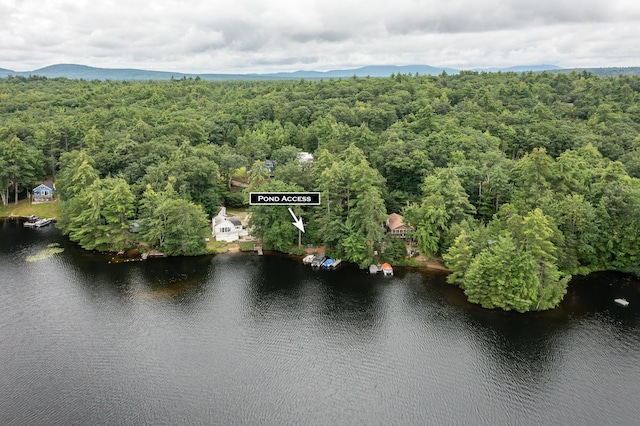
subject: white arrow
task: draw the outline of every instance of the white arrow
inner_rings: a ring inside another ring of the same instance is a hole
[[[291,208],[288,208],[289,213],[290,213],[294,220],[292,223],[294,226],[304,233],[305,232],[303,223],[301,217],[297,218]]]

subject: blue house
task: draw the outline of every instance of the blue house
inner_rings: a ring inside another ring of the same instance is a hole
[[[270,160],[265,160],[264,165],[264,169],[267,170],[271,177],[273,174],[276,164],[274,161]]]
[[[32,191],[32,202],[46,202],[53,201],[54,199],[55,185],[53,181],[46,181],[36,187]]]

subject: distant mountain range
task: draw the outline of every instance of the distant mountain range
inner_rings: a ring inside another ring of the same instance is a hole
[[[204,80],[214,81],[231,80],[268,80],[291,79],[331,79],[356,77],[388,77],[393,74],[407,74],[438,75],[444,72],[448,74],[456,74],[460,72],[458,69],[425,65],[394,66],[390,65],[366,66],[361,68],[325,71],[302,71],[256,74],[226,74],[186,73],[132,69],[117,69],[99,68],[74,64],[57,64],[31,71],[19,72],[7,69],[0,68],[0,78],[11,76],[42,76],[48,78],[64,77],[70,79],[99,80],[166,80],[198,77]],[[555,73],[577,71],[582,73],[583,69],[566,69],[553,65],[526,65],[504,68],[478,68],[471,71],[486,72],[536,72],[547,71]],[[605,76],[616,75],[640,75],[640,67],[629,68],[586,68],[585,70],[594,74]]]
[[[562,68],[558,66],[554,65],[544,64],[539,65],[521,65],[504,68],[493,67],[491,68],[479,68],[473,69],[474,71],[485,72],[528,72],[530,71],[535,72],[550,71],[561,70]]]
[[[200,77],[204,80],[218,81],[223,80],[244,80],[309,79],[323,79],[348,78],[353,76],[364,77],[385,77],[399,73],[406,74],[437,75],[444,71],[451,74],[459,73],[457,69],[449,68],[439,68],[426,65],[402,66],[368,66],[355,69],[324,71],[298,71],[294,72],[235,74],[186,73],[132,69],[115,69],[99,68],[82,65],[70,64],[58,64],[31,71],[18,72],[6,69],[0,69],[0,78],[10,76],[43,76],[49,78],[65,77],[69,79],[100,80],[164,80]]]

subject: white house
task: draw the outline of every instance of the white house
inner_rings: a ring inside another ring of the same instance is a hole
[[[248,235],[247,230],[243,228],[241,221],[238,217],[228,216],[226,214],[226,208],[222,207],[217,215],[212,220],[212,234],[217,241],[234,242],[238,240],[242,237]]]
[[[307,152],[300,152],[299,154],[298,152],[297,158],[298,162],[306,163],[310,163],[313,162],[313,156],[311,153]]]

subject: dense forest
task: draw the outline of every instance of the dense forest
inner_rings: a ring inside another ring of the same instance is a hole
[[[246,192],[230,191],[232,177],[245,167],[250,191],[321,191],[322,205],[295,209],[307,226],[304,243],[323,244],[334,254],[363,266],[382,260],[402,262],[406,255],[404,244],[386,234],[381,225],[389,212],[401,213],[416,230],[415,239],[421,253],[441,258],[452,271],[448,281],[463,288],[469,300],[485,307],[522,311],[550,309],[561,301],[571,275],[600,270],[631,270],[640,264],[640,76],[598,77],[585,72],[567,74],[462,72],[458,75],[416,76],[399,74],[386,78],[354,78],[324,81],[263,81],[205,82],[196,78],[158,82],[119,82],[13,77],[0,80],[0,191],[3,204],[23,199],[38,180],[54,176],[60,201],[59,229],[84,248],[116,252],[142,243],[171,255],[203,253],[208,220],[221,205],[238,206],[247,204]],[[251,228],[267,248],[288,252],[297,244],[298,233],[282,206],[251,206]],[[315,154],[313,164],[295,160],[301,150]],[[140,232],[132,234],[129,223],[136,218],[142,224]],[[264,167],[266,159],[276,164],[272,174]]]

